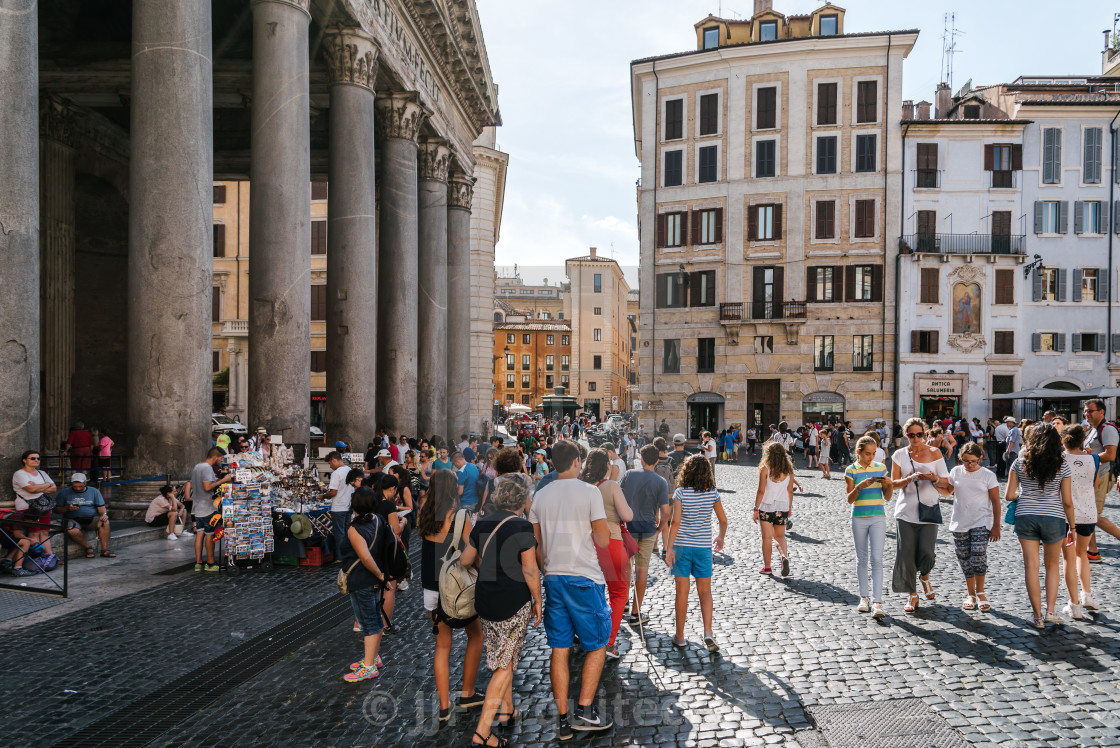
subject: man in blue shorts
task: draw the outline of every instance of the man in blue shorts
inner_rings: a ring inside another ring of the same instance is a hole
[[[573,731],[602,731],[614,726],[610,716],[599,714],[594,700],[605,658],[605,650],[611,631],[611,611],[606,598],[605,578],[599,565],[596,547],[608,548],[610,536],[600,491],[597,487],[578,479],[581,463],[579,445],[571,440],[562,440],[553,447],[553,462],[558,478],[535,494],[529,514],[537,543],[538,564],[543,571],[545,597],[544,622],[549,645],[552,649],[550,668],[551,684],[559,715],[557,738],[566,741],[573,737]],[[585,653],[580,691],[574,716],[568,716],[569,654],[576,634]]]

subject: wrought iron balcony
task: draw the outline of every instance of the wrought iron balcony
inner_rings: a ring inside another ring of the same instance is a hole
[[[720,303],[720,318],[721,322],[737,322],[742,320],[743,316],[743,303],[740,302],[736,303]]]
[[[806,303],[802,301],[776,302],[766,301],[753,301],[751,305],[751,318],[755,320],[806,320]]]
[[[1014,255],[1023,254],[1023,235],[963,234],[946,234],[921,233],[901,236],[900,241],[900,251],[907,253],[911,252],[949,254],[999,254]]]

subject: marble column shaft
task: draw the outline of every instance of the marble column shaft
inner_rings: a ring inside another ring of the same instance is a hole
[[[212,193],[213,168],[212,35],[210,0],[134,0],[132,18],[130,199],[129,212],[128,399],[133,448],[129,469],[136,477],[166,472],[182,477],[202,458],[209,443],[211,395]]]
[[[76,348],[75,273],[75,213],[74,190],[76,154],[72,144],[75,112],[66,102],[46,94],[40,101],[40,210],[41,219],[40,256],[41,283],[40,290],[40,348],[42,360],[41,444],[53,450],[67,438],[71,421],[71,380],[75,370]]]
[[[374,435],[376,394],[375,362],[377,355],[377,305],[375,194],[375,99],[373,87],[376,78],[378,49],[370,37],[357,30],[333,29],[324,38],[324,52],[330,72],[329,180],[327,276],[326,395],[325,431],[332,443],[340,438],[354,445],[365,445]]]
[[[377,377],[378,387],[377,425],[391,434],[417,435],[417,330],[418,320],[417,139],[425,114],[415,91],[385,96],[377,100],[377,129],[382,151],[379,165],[382,171],[379,220]]]
[[[470,433],[470,301],[471,204],[475,179],[464,175],[455,175],[449,185],[447,254],[448,296],[447,374],[448,388],[448,434],[455,439],[465,433]]]
[[[249,277],[249,419],[251,427],[264,427],[272,434],[281,434],[287,444],[308,444],[310,432],[310,208],[309,11],[309,0],[252,0],[253,28],[253,66],[250,179],[250,242],[253,263]]]
[[[447,423],[447,340],[448,322],[447,233],[448,225],[447,196],[448,186],[447,179],[451,153],[444,139],[434,138],[421,143],[419,154],[420,177],[418,188],[419,211],[418,217],[419,269],[417,415],[419,432],[425,435],[440,434]]]

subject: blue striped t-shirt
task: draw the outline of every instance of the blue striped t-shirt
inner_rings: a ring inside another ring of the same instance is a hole
[[[1010,468],[1015,472],[1020,484],[1020,491],[1014,517],[1027,516],[1037,516],[1050,517],[1065,520],[1066,516],[1060,486],[1062,479],[1072,477],[1071,471],[1067,463],[1063,461],[1055,478],[1043,486],[1037,481],[1027,476],[1021,456],[1015,460]]]
[[[721,500],[717,490],[699,492],[690,488],[678,488],[674,494],[674,499],[682,504],[682,518],[675,540],[675,545],[711,549],[713,544],[712,529],[713,505]]]

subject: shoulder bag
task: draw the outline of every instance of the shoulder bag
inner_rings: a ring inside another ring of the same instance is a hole
[[[918,498],[918,521],[924,523],[942,524],[943,520],[939,500],[934,505],[928,505],[922,502],[920,492],[920,480],[914,482],[916,494]],[[907,456],[911,463],[912,473],[916,474],[916,466],[908,449]]]

